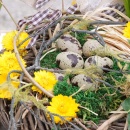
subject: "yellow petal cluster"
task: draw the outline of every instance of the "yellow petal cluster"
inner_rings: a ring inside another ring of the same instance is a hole
[[[123,34],[126,38],[130,38],[130,23],[129,21],[123,31]]]
[[[15,53],[9,51],[5,51],[4,53],[0,55],[0,74],[8,74],[10,71],[15,70],[21,70],[21,68],[15,56]],[[26,67],[26,63],[21,57],[22,64]],[[19,74],[14,74],[14,76],[18,75]]]
[[[12,95],[13,92],[14,94],[14,91],[18,88],[19,84],[17,77],[18,76],[11,78],[13,80],[10,82],[6,82],[7,75],[2,74],[1,76],[0,74],[0,98],[4,98],[11,99]]]
[[[11,31],[6,33],[2,40],[3,48],[4,48],[8,51],[12,51],[13,49],[13,42],[14,38],[18,32],[19,31],[14,30],[16,31]],[[19,37],[16,44],[17,46],[28,37],[30,36],[25,32],[22,32]],[[20,47],[19,50],[21,54],[23,51],[26,47],[30,41],[30,39],[29,39],[23,43]]]
[[[53,97],[51,102],[50,103],[51,106],[48,106],[47,109],[49,111],[52,113],[59,115],[59,116],[56,116],[54,116],[54,119],[55,123],[61,123],[61,124],[65,122],[66,121],[64,121],[59,117],[60,116],[63,116],[65,120],[70,121],[71,119],[76,117],[78,115],[75,113],[79,111],[78,106],[80,105],[76,103],[75,101],[76,100],[71,97],[72,96],[67,97],[69,96],[64,96],[60,94],[61,95],[55,96]]]
[[[57,81],[55,76],[52,72],[44,71],[46,70],[41,70],[34,73],[34,78],[36,82],[40,84],[43,88],[51,92],[52,92],[53,89],[55,84],[56,84]],[[40,92],[38,93],[42,93],[42,91],[35,86],[32,86],[32,90],[35,91]]]
[[[0,55],[0,98],[6,98],[10,99],[12,97],[12,93],[18,88],[19,84],[18,78],[19,74],[17,73],[12,73],[10,76],[12,80],[9,82],[10,81],[6,81],[9,71],[10,73],[13,70],[21,70],[21,67],[20,67],[18,62],[16,58],[14,53],[9,51],[5,51],[4,53]],[[26,65],[25,61],[21,58],[21,60],[24,66],[26,67]]]
[[[76,0],[72,0],[72,3],[70,4],[75,5],[77,3]]]

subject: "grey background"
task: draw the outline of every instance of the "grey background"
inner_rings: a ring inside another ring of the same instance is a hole
[[[16,21],[17,22],[21,19],[27,16],[35,14],[37,11],[32,8],[21,1],[19,0],[3,0],[4,5],[5,5]],[[15,25],[6,11],[3,7],[2,7],[0,11],[0,32],[4,32],[3,31],[16,29],[16,26]]]

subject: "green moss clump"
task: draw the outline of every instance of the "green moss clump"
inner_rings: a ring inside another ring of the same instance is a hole
[[[62,80],[64,81],[61,81],[57,82],[55,86],[54,85],[54,90],[53,91],[54,95],[62,94],[63,95],[69,96],[73,94],[74,92],[78,91],[78,87],[75,87],[71,85],[73,84],[68,84],[67,80],[68,80],[69,77],[67,76]]]
[[[82,118],[84,120],[91,120],[97,123],[101,120],[106,118],[111,110],[116,110],[119,106],[122,101],[122,97],[123,97],[119,92],[112,88],[108,87],[104,87],[102,86],[99,90],[95,92],[96,91],[81,91],[72,97],[77,100],[75,101],[78,103],[82,106],[87,108],[98,114],[98,116],[96,116],[90,112],[84,109],[80,108],[80,111],[78,113],[78,117]],[[73,85],[67,83],[67,78],[64,79],[64,80],[57,83],[54,88],[54,95],[56,95],[60,94],[69,96],[78,91],[79,88],[75,86],[71,86]]]
[[[80,43],[82,47],[87,40],[87,36],[89,36],[85,33],[75,33],[71,32],[70,34],[74,37],[80,42]]]
[[[126,81],[126,77],[122,74],[124,73],[118,73],[113,71],[114,72],[108,72],[104,74],[104,80],[110,84],[114,86],[116,85],[116,81],[117,82],[121,84]],[[119,68],[118,63],[119,62],[122,66],[123,67],[127,64],[125,62],[121,61],[118,61],[118,60],[114,58],[112,59],[114,63],[113,70],[120,71],[121,72],[121,68]],[[127,70],[130,70],[130,64],[128,64],[127,65],[128,65]]]
[[[90,91],[86,91],[83,95],[84,96],[84,100],[82,100],[80,104],[85,107],[88,108],[94,112],[98,114],[98,116],[97,116],[86,110],[82,109],[80,110],[79,115],[80,116],[85,120],[88,119],[86,120],[91,120],[95,122],[96,123],[98,123],[100,120],[105,119],[106,119],[109,114],[109,112],[117,109],[121,103],[122,102],[122,98],[123,96],[117,91],[116,91],[112,88],[101,87],[98,91],[94,92]]]
[[[56,63],[56,56],[61,52],[57,50],[58,51],[51,52],[44,57],[41,61],[41,67],[50,69],[53,68],[57,68],[58,66]]]

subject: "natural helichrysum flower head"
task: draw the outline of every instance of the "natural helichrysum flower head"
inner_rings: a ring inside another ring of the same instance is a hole
[[[43,88],[51,92],[53,91],[54,85],[55,85],[57,81],[55,76],[52,72],[44,71],[46,70],[41,70],[34,73],[34,78],[36,82],[40,84]],[[42,93],[42,91],[35,86],[33,86],[32,89],[34,91],[38,91],[36,92]]]
[[[11,99],[12,97],[12,95],[16,89],[17,89],[19,85],[19,80],[18,82],[17,76],[13,77],[11,75],[11,80],[12,78],[11,82],[6,81],[7,75],[6,74],[2,74],[1,76],[0,74],[0,98],[4,98]]]
[[[77,3],[76,0],[72,0],[72,5],[75,5]]]
[[[130,38],[130,23],[129,21],[123,31],[123,34],[126,38]]]
[[[4,53],[0,55],[0,74],[6,74],[7,75],[10,71],[15,70],[21,70],[21,68],[16,58],[15,53],[8,51],[10,52],[6,51]],[[25,61],[21,58],[22,63],[25,68],[26,66],[26,65]],[[19,75],[15,73],[14,72],[13,76]]]
[[[2,42],[3,46],[3,48],[6,48],[4,49],[11,51],[9,50],[13,50],[13,44],[14,38],[18,32],[19,31],[14,30],[16,31],[7,32],[3,38]],[[30,36],[25,32],[22,32],[19,36],[16,44],[17,46],[28,37]],[[23,43],[20,47],[19,49],[25,49],[28,44],[30,40],[29,38],[28,40]]]
[[[75,113],[79,111],[78,106],[80,105],[76,103],[75,100],[76,99],[74,99],[70,96],[64,96],[60,94],[61,95],[55,96],[53,97],[51,103],[50,101],[50,106],[47,107],[47,110],[52,113],[59,115],[59,116],[56,116],[54,116],[54,119],[55,123],[61,123],[61,124],[65,122],[66,121],[64,121],[59,117],[60,116],[63,116],[65,120],[70,121],[71,119],[76,117],[78,115]]]

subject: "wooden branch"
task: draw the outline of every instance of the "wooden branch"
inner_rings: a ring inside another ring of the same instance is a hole
[[[77,124],[78,124],[85,130],[91,130],[87,128],[86,127],[86,126],[81,123],[76,117],[74,120]]]
[[[125,116],[127,114],[121,113],[123,114],[118,114],[114,115],[109,119],[106,121],[100,126],[99,126],[97,130],[103,130],[107,127],[113,122]]]

